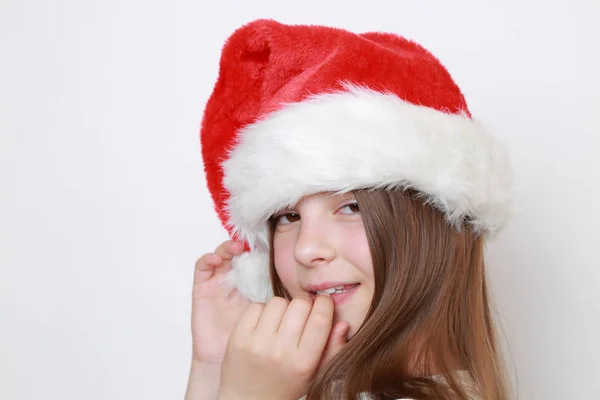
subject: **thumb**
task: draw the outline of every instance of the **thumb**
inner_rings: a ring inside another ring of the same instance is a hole
[[[330,333],[321,361],[319,368],[323,366],[341,350],[347,343],[347,334],[350,327],[348,323],[344,321],[340,321],[335,324]]]

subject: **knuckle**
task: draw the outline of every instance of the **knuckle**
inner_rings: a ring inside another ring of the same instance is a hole
[[[279,349],[273,349],[269,351],[269,352],[266,356],[266,360],[269,364],[278,366],[283,364],[285,360],[284,352]]]
[[[258,343],[255,341],[252,342],[245,348],[249,351],[247,352],[251,354],[254,356],[262,356],[262,346]]]
[[[314,363],[309,360],[307,360],[303,357],[299,357],[293,364],[293,367],[294,373],[300,376],[311,376],[315,369]]]
[[[326,326],[330,325],[331,321],[331,319],[328,314],[327,314],[323,312],[315,312],[311,317],[312,320],[314,324],[321,327],[322,326]]]
[[[283,352],[275,349],[266,342],[260,341],[255,340],[245,348],[246,352],[250,355],[255,359],[267,364],[272,365],[281,365],[284,360]]]
[[[312,302],[310,299],[306,298],[294,298],[292,301],[296,307],[307,308],[309,308],[309,310],[312,306]]]
[[[210,254],[211,253],[208,253],[203,255],[198,259],[196,260],[195,264],[195,268],[197,269],[201,269],[201,267],[205,265],[207,259]]]
[[[206,270],[210,265],[214,266],[219,264],[220,262],[220,257],[214,253],[206,253],[196,260],[195,264],[195,268],[198,270]]]
[[[222,254],[224,252],[225,248],[227,245],[228,241],[225,241],[221,243],[216,247],[215,252],[217,254]]]

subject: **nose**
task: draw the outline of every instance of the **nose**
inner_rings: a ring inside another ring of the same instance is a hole
[[[325,224],[315,219],[306,218],[302,220],[294,248],[294,256],[297,262],[307,267],[317,267],[322,265],[326,265],[336,257],[336,253],[332,234]]]

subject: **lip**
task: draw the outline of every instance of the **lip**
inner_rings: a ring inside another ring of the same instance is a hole
[[[356,291],[360,284],[360,283],[349,284],[339,283],[327,283],[323,284],[308,286],[307,289],[309,291],[309,295],[314,302],[317,296],[314,292],[319,290],[323,290],[330,287],[341,286],[354,285],[354,287],[349,290],[342,293],[329,295],[333,301],[334,305],[337,306],[344,304]]]
[[[304,288],[306,291],[313,292],[333,287],[344,286],[357,284],[358,283],[338,282],[322,282],[324,283],[312,284],[308,285]]]

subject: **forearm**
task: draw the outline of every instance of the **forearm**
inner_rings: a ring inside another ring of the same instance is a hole
[[[220,381],[220,366],[214,365],[210,365],[192,361],[185,400],[216,400],[217,398]]]

